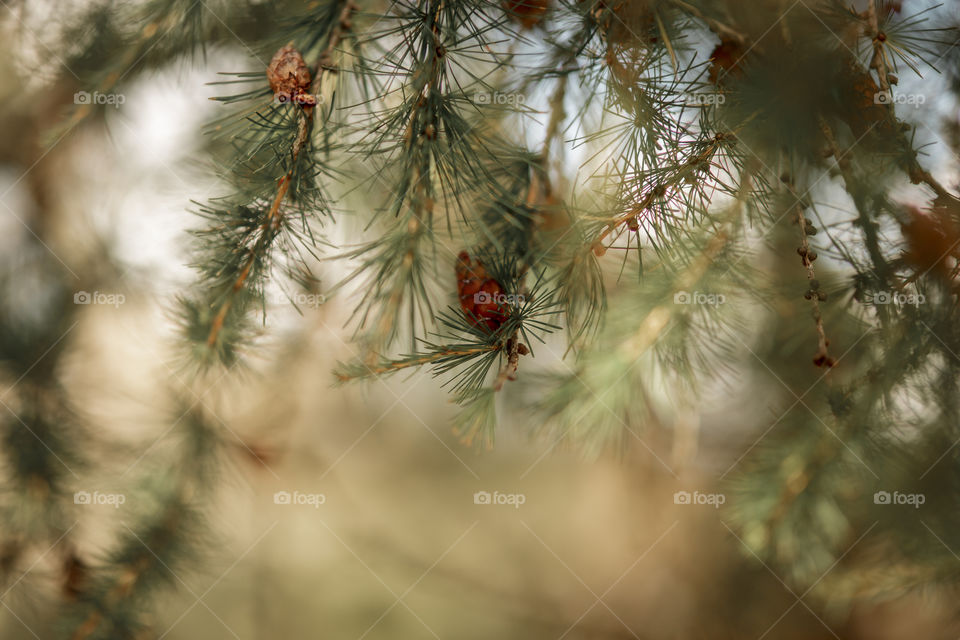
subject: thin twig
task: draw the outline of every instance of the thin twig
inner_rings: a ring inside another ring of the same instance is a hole
[[[705,15],[702,11],[682,0],[671,0],[672,4],[703,21],[719,36],[725,36],[737,42],[742,45],[746,42],[746,37],[741,33],[732,27]]]
[[[505,383],[516,379],[516,374],[518,367],[520,352],[519,333],[519,329],[513,333],[507,344],[507,361],[501,369],[493,385],[494,392],[500,391]]]
[[[345,373],[336,374],[337,380],[342,383],[351,381],[358,378],[392,373],[403,369],[431,364],[452,357],[460,357],[473,356],[500,349],[499,345],[486,345],[482,347],[459,348],[447,348],[425,355],[392,361],[388,361],[377,365],[364,365],[362,374],[356,376]]]
[[[601,231],[591,244],[595,252],[601,255],[606,250],[602,243],[609,235],[622,226],[641,215],[652,206],[657,199],[666,196],[670,190],[682,183],[692,170],[709,161],[719,149],[723,136],[718,134],[704,150],[696,154],[677,169],[674,173],[652,187],[646,196],[626,212],[612,219]]]

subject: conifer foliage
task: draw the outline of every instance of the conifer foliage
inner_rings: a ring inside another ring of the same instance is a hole
[[[351,354],[331,375],[338,386],[423,368],[458,407],[452,428],[467,446],[493,447],[495,434],[531,425],[548,448],[569,444],[588,455],[646,447],[648,430],[671,424],[682,406],[733,414],[748,435],[724,446],[719,479],[729,491],[728,521],[750,556],[783,568],[794,584],[844,597],[956,579],[960,538],[956,494],[960,432],[960,214],[957,121],[936,119],[958,105],[956,8],[917,1],[761,0],[341,0],[208,3],[173,0],[88,3],[59,72],[78,90],[109,95],[148,71],[240,42],[250,64],[212,85],[221,115],[208,127],[208,150],[227,193],[191,205],[196,219],[190,242],[195,281],[170,303],[179,324],[177,377],[216,378],[268,351],[274,291],[313,291],[350,312]],[[190,562],[189,534],[204,520],[195,508],[229,439],[191,398],[178,398],[177,427],[187,465],[161,473],[157,507],[122,535],[101,571],[67,557],[70,597],[63,625],[73,639],[139,637],[146,602],[166,578],[164,568]],[[46,515],[11,513],[16,532],[2,549],[12,557],[24,538],[61,531],[69,480],[52,456],[80,466],[56,445],[80,429],[50,367],[27,368],[71,319],[65,310],[54,327],[4,312],[0,359],[23,390],[17,410],[42,437],[31,439],[7,422],[0,437],[22,457],[8,472],[10,487],[47,494]],[[89,127],[108,105],[72,104],[50,130],[55,138]],[[923,518],[902,519],[886,503],[892,496],[927,495]],[[59,267],[38,263],[18,267],[63,290]],[[653,465],[675,475],[674,464],[650,457]],[[23,284],[4,278],[5,297]],[[860,571],[831,571],[841,561]]]

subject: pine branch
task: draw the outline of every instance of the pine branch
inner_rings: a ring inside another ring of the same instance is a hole
[[[248,301],[259,292],[278,239],[286,232],[297,237],[288,222],[287,203],[301,209],[315,206],[323,212],[327,205],[322,199],[313,203],[309,198],[316,189],[310,148],[318,93],[323,98],[321,91],[325,76],[338,70],[333,57],[351,28],[351,17],[357,6],[351,0],[346,0],[332,5],[330,11],[336,18],[332,20],[325,48],[321,51],[308,92],[305,83],[306,68],[299,53],[291,46],[281,49],[274,58],[266,72],[277,101],[285,108],[294,110],[295,129],[286,149],[280,153],[286,166],[283,173],[269,189],[270,196],[254,195],[251,205],[241,204],[221,217],[216,209],[204,213],[222,226],[221,218],[232,219],[239,233],[227,226],[214,227],[206,233],[218,240],[209,259],[213,264],[201,265],[206,272],[208,302],[201,300],[184,300],[189,313],[187,331],[190,338],[203,345],[199,362],[207,366],[216,360],[231,362],[234,342],[243,337],[242,324]],[[278,110],[260,120],[264,139],[252,138],[254,151],[279,144],[278,137],[286,133],[286,119],[276,120]],[[274,163],[267,162],[262,166],[253,168],[249,177],[263,175],[265,168],[273,168]],[[313,237],[307,237],[307,246],[314,244]],[[228,323],[231,331],[224,334]],[[237,200],[245,200],[242,193]]]
[[[280,227],[281,205],[288,191],[295,172],[301,152],[309,141],[314,115],[315,107],[301,105],[297,112],[298,123],[296,136],[290,148],[290,169],[278,180],[276,192],[268,212],[264,217],[258,242],[250,251],[250,255],[231,288],[231,294],[221,305],[214,317],[206,341],[207,349],[213,349],[236,294],[243,289],[257,261],[262,259],[265,253],[269,250],[271,241]],[[356,8],[354,0],[344,0],[337,21],[330,34],[327,45],[321,54],[317,65],[312,85],[314,92],[318,91],[321,86],[325,73],[337,73],[337,67],[333,58],[333,54],[341,42],[344,33],[351,29],[351,17]]]

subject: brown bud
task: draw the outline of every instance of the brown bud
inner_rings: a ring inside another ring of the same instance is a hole
[[[528,348],[525,344],[521,343],[519,343],[517,348],[517,352],[521,355],[528,355],[530,352]]]
[[[831,357],[825,354],[821,354],[814,358],[813,363],[816,367],[832,368],[836,365],[836,361]]]

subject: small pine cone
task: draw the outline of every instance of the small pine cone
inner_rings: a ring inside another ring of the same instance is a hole
[[[267,68],[266,73],[271,89],[276,97],[300,103],[299,96],[309,93],[311,81],[311,75],[302,55],[291,43],[276,52]]]
[[[548,0],[503,0],[503,7],[510,15],[526,29],[531,29],[537,25],[542,19],[548,8]]]
[[[715,85],[720,86],[728,76],[731,77],[738,74],[741,70],[741,64],[749,49],[745,49],[743,45],[734,40],[727,38],[721,38],[720,44],[715,47],[710,56],[711,65],[709,71],[709,79]]]
[[[485,267],[481,261],[472,259],[466,251],[461,251],[458,255],[455,271],[457,278],[458,295],[461,307],[468,321],[475,326],[483,326],[493,332],[499,329],[510,313],[510,306],[503,302],[504,295],[502,285],[488,275]]]

